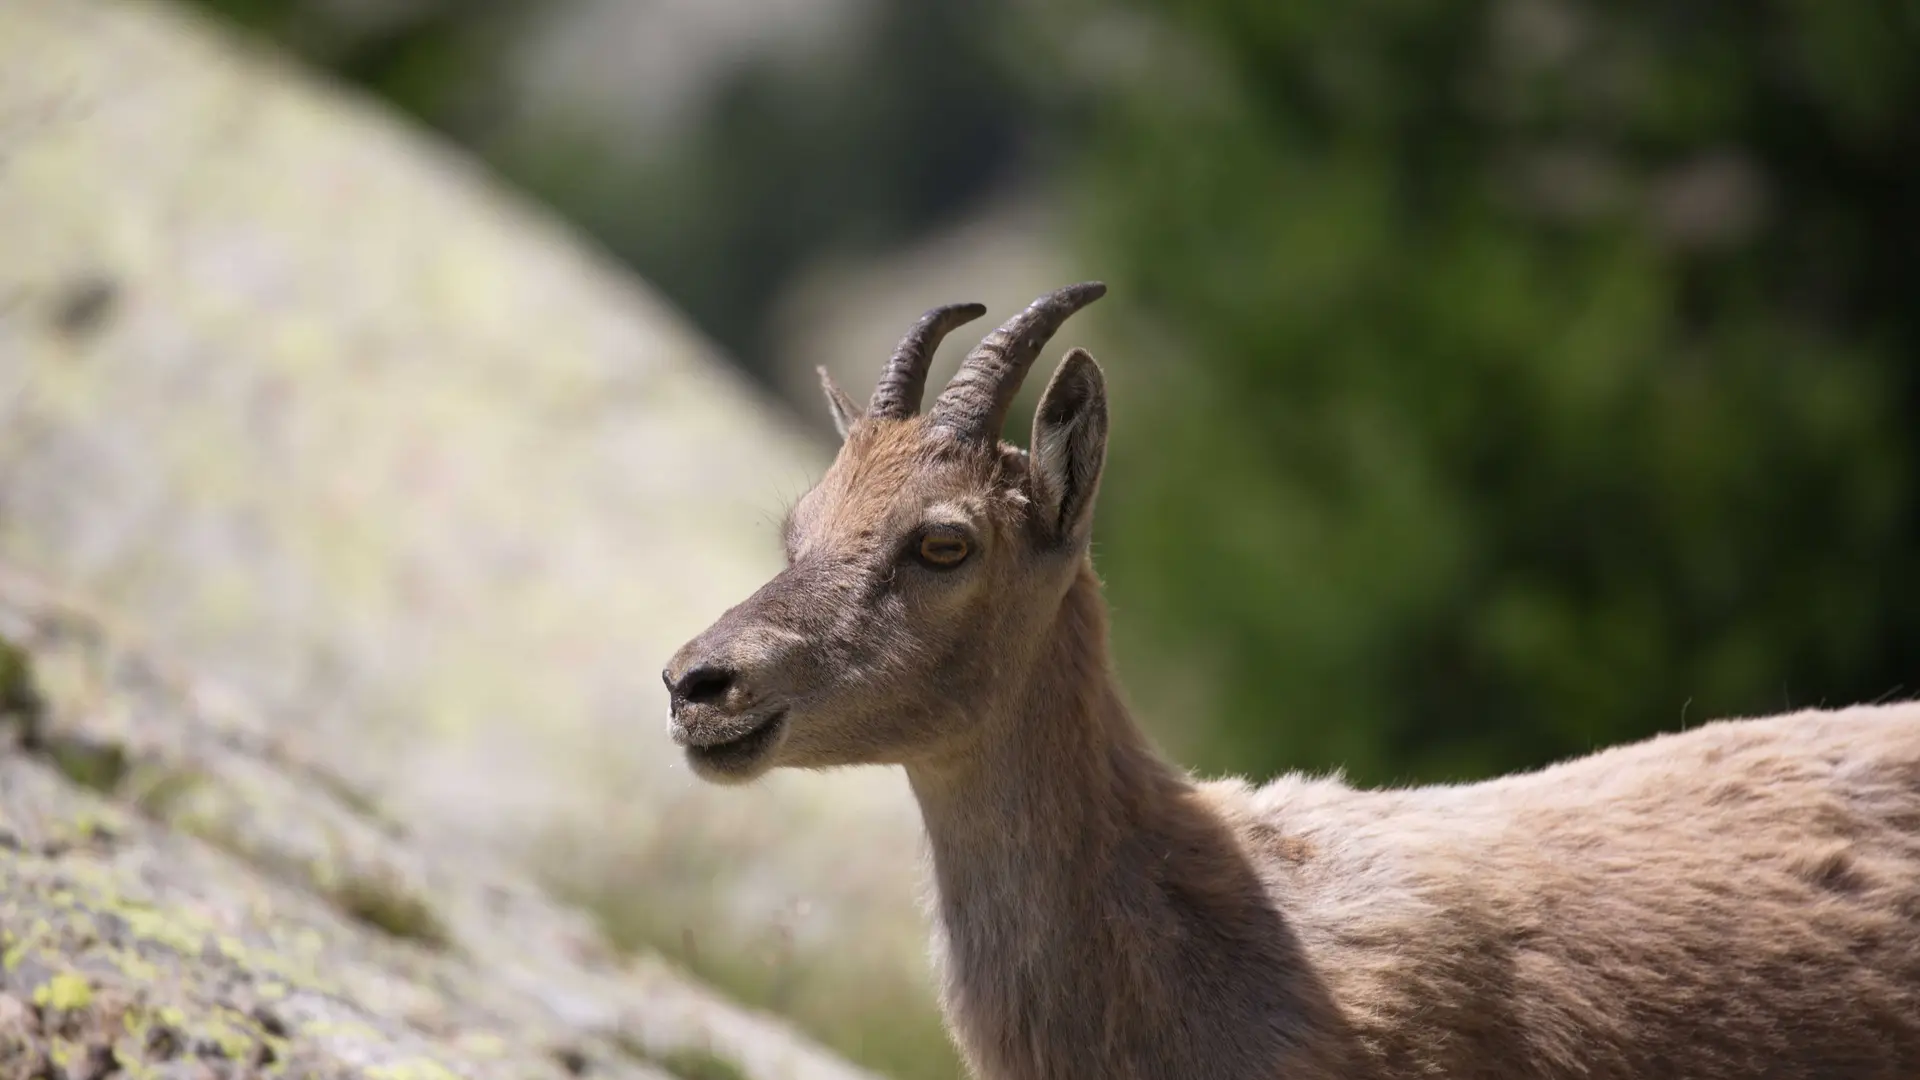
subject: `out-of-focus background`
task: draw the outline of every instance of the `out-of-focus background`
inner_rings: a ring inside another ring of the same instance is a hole
[[[1172,704],[1152,719],[1200,765],[1256,771],[1341,766],[1363,781],[1478,777],[1711,716],[1902,694],[1920,654],[1920,293],[1920,62],[1912,58],[1920,17],[1909,4],[1598,5],[1548,0],[1332,4],[619,0],[367,3],[212,1],[209,5],[424,120],[627,261],[818,433],[826,431],[811,366],[829,362],[849,385],[870,385],[880,344],[926,305],[992,292],[1008,300],[1080,276],[1110,280],[1105,362],[1125,375],[1099,551],[1142,695]]]
[[[179,454],[266,455],[305,478],[271,495],[252,524],[174,522],[168,573],[205,573],[205,587],[141,580],[126,607],[262,698],[315,709],[314,730],[411,745],[347,767],[408,813],[528,866],[630,949],[657,953],[895,1077],[955,1077],[919,954],[912,815],[891,778],[782,779],[765,794],[712,794],[672,770],[655,675],[667,652],[773,566],[776,518],[832,452],[814,364],[863,396],[892,342],[924,307],[979,298],[999,317],[1058,284],[1099,277],[1112,288],[1048,353],[1087,343],[1114,378],[1113,450],[1096,536],[1126,680],[1145,721],[1173,755],[1203,771],[1341,770],[1364,784],[1472,779],[1727,715],[1913,696],[1920,680],[1920,8],[1900,0],[1634,3],[1197,0],[202,0],[166,9],[247,58],[290,56],[348,109],[404,116],[377,135],[515,203],[554,264],[460,251],[461,214],[433,195],[402,207],[352,158],[318,174],[294,166],[311,131],[291,121],[264,134],[277,167],[245,181],[249,209],[331,193],[282,223],[312,253],[363,232],[373,254],[287,261],[268,239],[215,243],[200,272],[232,335],[258,335],[285,378],[231,398],[174,335],[138,346],[152,375],[239,428]],[[90,437],[126,508],[18,558],[111,604],[174,489],[141,481],[144,449]],[[111,284],[112,253],[141,245],[101,225],[76,278],[46,294],[68,336],[140,299]],[[145,130],[125,169],[219,183],[223,142]],[[400,370],[381,358],[384,336],[439,342],[448,355]],[[217,87],[179,105],[241,126],[245,104]],[[278,486],[227,461],[206,484]],[[260,541],[276,514],[332,523]],[[114,205],[117,177],[99,176],[92,205]]]

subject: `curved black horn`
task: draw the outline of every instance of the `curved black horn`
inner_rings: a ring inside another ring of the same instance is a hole
[[[906,419],[919,409],[929,364],[940,341],[954,329],[985,314],[986,306],[976,303],[962,303],[933,308],[925,313],[908,332],[890,357],[870,400],[868,415],[875,418]]]
[[[933,422],[962,438],[998,440],[1007,410],[1033,360],[1070,315],[1103,296],[1107,289],[1101,282],[1086,282],[1065,287],[1038,299],[985,338],[968,354],[961,368],[936,401],[932,411]]]

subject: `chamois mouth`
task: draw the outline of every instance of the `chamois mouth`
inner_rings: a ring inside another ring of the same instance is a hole
[[[696,772],[711,780],[748,779],[786,730],[787,711],[780,710],[770,714],[742,734],[722,741],[703,745],[686,745],[685,752],[688,760]]]

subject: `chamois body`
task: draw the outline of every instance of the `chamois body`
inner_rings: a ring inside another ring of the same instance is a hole
[[[1533,772],[1470,785],[1371,791],[1294,775],[1257,788],[1235,780],[1194,783],[1155,755],[1103,679],[1093,694],[1065,685],[1041,688],[969,771],[908,769],[926,816],[934,862],[947,1010],[977,1076],[1002,1080],[1060,1077],[1694,1080],[1920,1077],[1920,704],[1715,722]],[[1064,608],[1058,649],[1083,655],[1079,671],[1105,670],[1097,585],[1089,571]]]
[[[843,448],[825,477],[794,506],[783,531],[788,567],[680,650],[663,673],[673,704],[672,733],[701,777],[743,783],[777,766],[903,765],[926,820],[935,886],[935,939],[954,1039],[981,1080],[1172,1080],[1913,1080],[1920,1077],[1920,704],[1715,722],[1530,773],[1477,784],[1374,791],[1293,775],[1264,786],[1195,781],[1160,757],[1129,714],[1109,661],[1104,602],[1087,551],[1107,432],[1104,378],[1085,352],[1069,352],[1040,399],[1031,454],[998,441],[1007,405],[1033,357],[1066,316],[1104,291],[1092,282],[1045,296],[980,343],[928,413],[918,414],[929,356],[941,336],[985,309],[963,304],[928,311],[894,353],[866,411],[826,384]]]

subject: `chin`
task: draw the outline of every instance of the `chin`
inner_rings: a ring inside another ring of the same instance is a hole
[[[776,754],[785,740],[788,728],[788,715],[783,712],[774,715],[740,736],[723,743],[686,747],[685,756],[694,773],[707,782],[724,785],[745,784],[762,776],[776,766]]]

